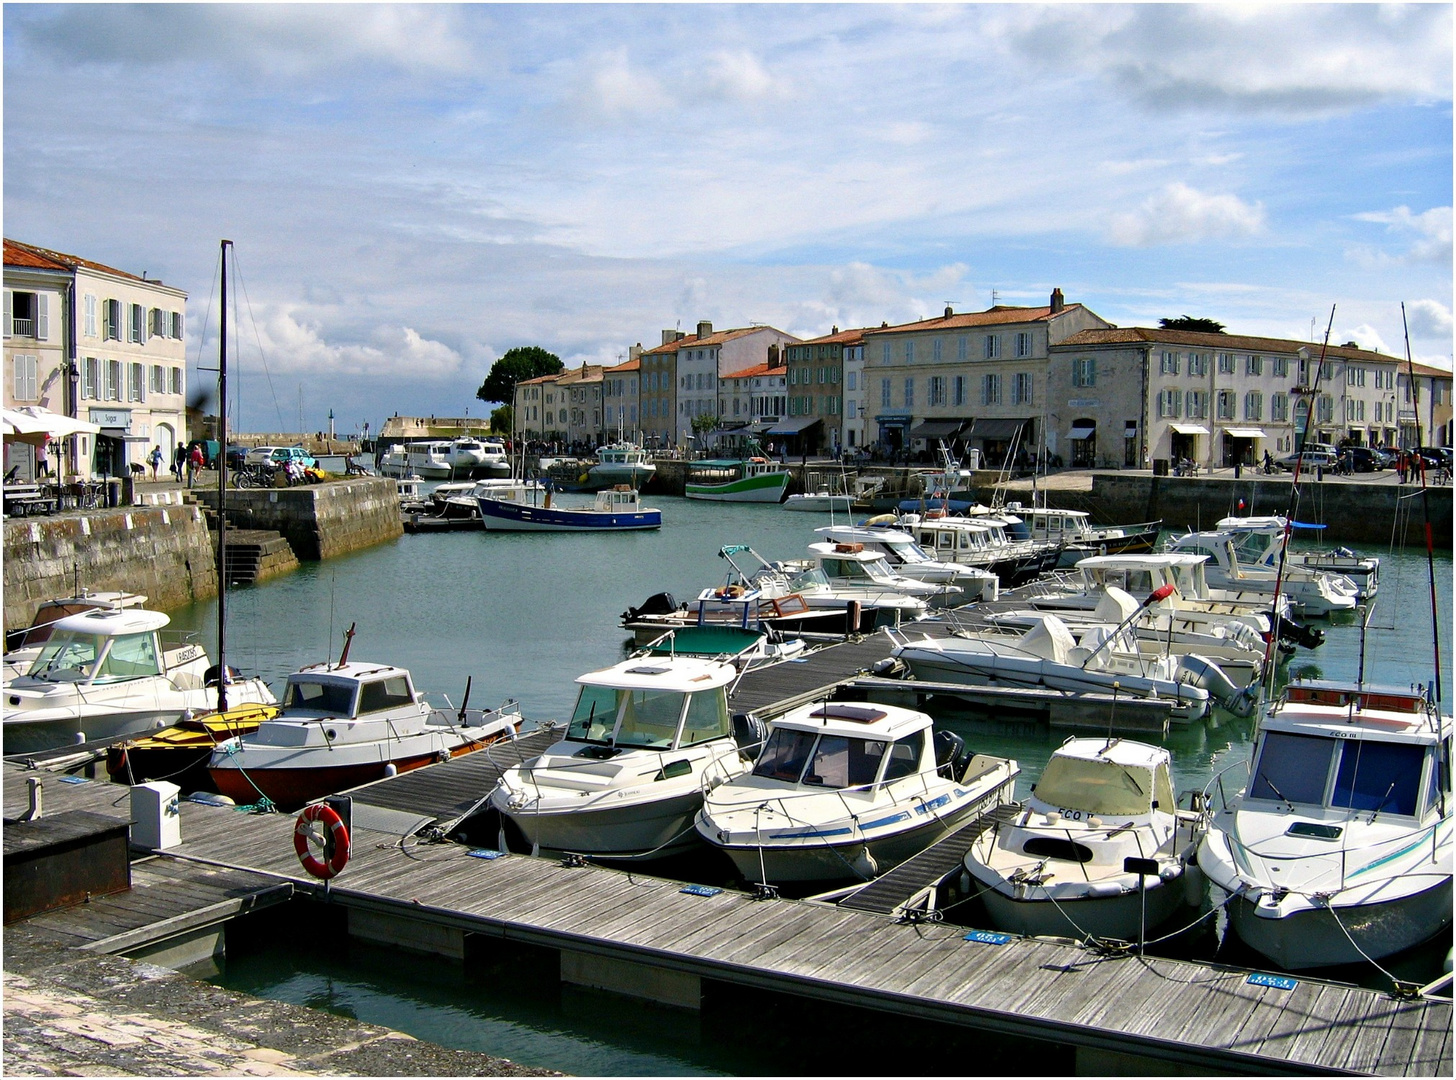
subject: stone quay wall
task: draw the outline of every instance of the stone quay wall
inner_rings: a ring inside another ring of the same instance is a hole
[[[1166,477],[1137,474],[1096,473],[1090,496],[1078,507],[1091,510],[1097,520],[1125,523],[1161,519],[1165,530],[1210,529],[1221,517],[1285,514],[1289,508],[1291,483],[1287,477]],[[1331,481],[1304,481],[1294,520],[1327,526],[1316,538],[1323,544],[1425,547],[1425,513],[1419,486]],[[1433,546],[1444,551],[1452,548],[1452,487],[1429,487]],[[1297,534],[1309,540],[1313,535],[1306,532]],[[1058,504],[1055,491],[1048,498]]]
[[[396,484],[391,478],[365,477],[292,487],[227,490],[228,519],[230,527],[276,531],[282,534],[300,560],[316,561],[341,555],[399,537],[403,533]],[[219,500],[216,490],[197,490],[192,493],[215,511]]]
[[[199,506],[160,506],[123,508],[4,521],[3,546],[4,625],[7,631],[28,626],[42,600],[72,595],[78,585],[92,591],[127,591],[147,595],[149,608],[165,610],[217,595],[216,551]]]

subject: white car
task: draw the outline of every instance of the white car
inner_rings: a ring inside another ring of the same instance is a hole
[[[245,463],[251,465],[263,465],[282,466],[295,461],[305,468],[311,468],[317,464],[316,460],[301,447],[258,446],[249,450],[245,458]]]

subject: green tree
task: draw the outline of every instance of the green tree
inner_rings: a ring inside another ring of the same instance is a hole
[[[717,415],[712,413],[702,413],[692,417],[691,426],[694,434],[701,435],[714,430],[719,426],[719,419]]]
[[[495,362],[486,378],[476,393],[476,397],[487,402],[512,403],[516,383],[529,379],[562,372],[564,365],[558,356],[538,346],[524,346],[510,349]]]
[[[491,431],[507,434],[513,431],[513,408],[509,405],[503,405],[491,411],[490,418]]]
[[[1159,320],[1161,328],[1166,329],[1218,334],[1225,333],[1225,325],[1212,319],[1193,317],[1186,314],[1177,318],[1163,318]]]

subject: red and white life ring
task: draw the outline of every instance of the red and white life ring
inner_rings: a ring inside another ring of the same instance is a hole
[[[338,874],[348,862],[350,855],[350,840],[348,831],[338,813],[326,804],[319,803],[306,806],[296,821],[294,833],[295,850],[304,869],[313,876],[326,880]],[[313,845],[322,836],[322,858],[316,853]]]

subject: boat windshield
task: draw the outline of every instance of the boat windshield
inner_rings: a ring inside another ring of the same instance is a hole
[[[619,689],[589,685],[582,687],[566,736],[572,740],[614,745],[626,749],[668,749],[674,745],[686,698],[690,696],[679,691]],[[711,728],[711,723],[699,712],[694,714],[700,729]],[[709,738],[700,731],[694,742]],[[722,707],[724,725],[727,721],[725,701]],[[722,698],[721,690],[716,696]]]
[[[412,704],[414,698],[408,678],[402,675],[365,683],[360,688],[359,710],[360,714],[396,708]]]
[[[283,704],[285,709],[304,710],[345,717],[353,715],[354,684],[347,682],[313,680],[306,678],[292,678],[288,683]]]
[[[832,579],[863,581],[879,581],[891,576],[887,565],[883,559],[871,560],[846,559],[826,557],[822,559],[820,564],[826,576]]]
[[[1148,767],[1126,765],[1104,760],[1090,760],[1054,755],[1033,790],[1039,800],[1057,807],[1084,811],[1090,814],[1111,816],[1144,815],[1152,811],[1154,799],[1154,771]],[[1171,791],[1166,796],[1159,792],[1158,804],[1172,810]]]
[[[796,593],[805,592],[823,591],[829,587],[829,579],[822,569],[816,568],[803,571],[790,579],[787,585],[787,591]]]
[[[1411,816],[1416,814],[1425,748],[1417,744],[1342,740],[1341,757],[1331,802],[1334,807]]]
[[[79,634],[69,631],[57,631],[44,646],[29,670],[30,676],[54,679],[59,678],[72,680],[89,678],[93,672],[102,641],[94,635]]]
[[[795,783],[836,789],[867,788],[873,785],[879,773],[888,743],[882,740],[830,735],[817,736],[811,732],[775,729],[754,770],[754,775]],[[890,780],[912,772],[919,761],[913,737],[893,745]]]
[[[903,563],[917,563],[934,561],[932,557],[918,544],[913,541],[901,541],[897,542],[882,542],[885,549],[892,553]]]
[[[1318,736],[1269,731],[1265,736],[1259,755],[1258,764],[1249,787],[1249,796],[1253,798],[1322,805],[1330,765],[1339,740]]]

